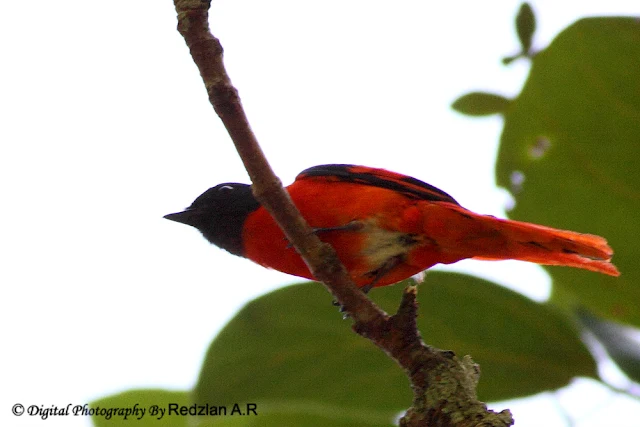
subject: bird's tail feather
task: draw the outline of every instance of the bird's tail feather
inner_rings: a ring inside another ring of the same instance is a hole
[[[503,238],[504,248],[496,248],[473,258],[489,260],[512,259],[532,262],[547,265],[557,265],[574,267],[602,273],[612,276],[619,276],[620,272],[611,262],[613,251],[604,238],[590,234],[585,234],[518,221],[498,219],[490,216],[481,216],[488,227],[499,231]]]

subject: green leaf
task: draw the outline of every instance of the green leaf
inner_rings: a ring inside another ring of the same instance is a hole
[[[321,284],[309,283],[279,289],[247,304],[216,337],[208,351],[194,394],[195,402],[216,402],[222,404],[257,402],[260,415],[300,420],[299,425],[308,424],[314,421],[327,426],[358,425],[389,426],[398,412],[411,404],[412,394],[405,377],[395,363],[368,341],[355,335],[351,330],[349,321],[344,321],[336,308],[331,304],[332,298]]]
[[[497,184],[512,189],[517,204],[510,215],[516,219],[605,236],[615,251],[614,261],[622,273],[619,279],[563,267],[548,268],[554,279],[553,301],[565,307],[584,306],[597,315],[640,326],[640,271],[637,267],[640,254],[640,220],[640,95],[640,24],[633,18],[588,18],[577,22],[558,35],[549,47],[537,54],[533,61],[530,75],[520,95],[513,100],[507,113],[497,163]]]
[[[475,362],[480,365],[482,374],[478,387],[478,395],[482,401],[492,401],[524,396],[561,387],[577,376],[597,377],[596,365],[586,346],[580,339],[578,331],[565,315],[547,304],[539,304],[517,293],[487,281],[465,275],[430,272],[419,292],[420,310],[418,325],[425,341],[439,348],[454,350],[458,355],[470,354]]]
[[[535,16],[531,7],[528,3],[523,3],[520,8],[516,18],[516,29],[522,48],[522,52],[525,54],[530,52],[532,44],[532,38],[536,28]]]
[[[504,97],[499,95],[481,92],[473,92],[462,96],[455,101],[452,105],[453,109],[461,113],[473,116],[484,116],[493,114],[504,113],[506,112],[510,104],[510,100]]]
[[[222,404],[256,402],[260,415],[296,419],[299,425],[310,425],[311,421],[327,426],[360,425],[390,425],[397,414],[411,405],[412,395],[408,382],[401,370],[377,348],[351,331],[351,321],[342,320],[326,290],[318,284],[310,283],[280,289],[251,302],[238,313],[215,339],[209,349],[194,393],[195,401]],[[481,399],[494,400],[525,395],[562,386],[575,376],[595,376],[595,365],[572,325],[548,306],[535,303],[516,293],[474,277],[445,273],[429,273],[426,284],[419,287],[420,314],[418,322],[426,342],[441,348],[453,350],[459,355],[470,354],[482,369],[479,391]],[[372,290],[372,298],[387,310],[394,311],[399,303],[403,285]]]
[[[187,426],[188,416],[172,415],[166,413],[162,416],[158,413],[152,413],[154,407],[167,409],[171,403],[180,406],[189,404],[189,393],[184,391],[171,391],[156,389],[144,389],[127,391],[100,399],[90,403],[89,407],[97,411],[104,410],[92,416],[93,423],[97,427],[132,424],[138,427],[144,427],[149,426],[160,427],[164,426],[171,427]],[[136,408],[139,412],[130,414],[125,420],[123,415],[116,412],[109,416],[106,411],[112,408]],[[145,409],[145,415],[141,415],[140,409]]]
[[[611,358],[628,377],[636,382],[640,382],[640,340],[632,338],[634,334],[637,337],[640,333],[638,329],[623,326],[617,323],[612,322],[600,319],[585,310],[578,310],[577,315],[582,326],[587,330],[592,333],[603,346]]]

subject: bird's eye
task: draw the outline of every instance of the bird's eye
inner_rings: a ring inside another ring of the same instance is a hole
[[[224,192],[228,192],[233,190],[234,188],[232,186],[226,185],[222,185],[224,186],[219,187],[219,191]]]

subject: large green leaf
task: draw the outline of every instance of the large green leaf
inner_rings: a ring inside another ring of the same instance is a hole
[[[255,402],[261,414],[276,417],[283,414],[299,423],[322,420],[321,425],[332,426],[355,425],[390,425],[392,418],[411,404],[412,397],[407,379],[398,367],[368,341],[354,334],[348,321],[342,320],[325,289],[317,283],[292,286],[275,291],[248,304],[230,322],[213,342],[207,354],[194,394],[195,402],[215,402],[219,404]],[[536,303],[514,292],[474,277],[445,273],[430,273],[419,291],[420,313],[418,320],[426,342],[441,348],[453,350],[460,355],[471,354],[483,369],[479,390],[481,399],[494,400],[525,395],[562,386],[575,376],[595,376],[594,362],[570,323],[548,306]],[[389,311],[393,311],[399,303],[402,285],[372,290],[372,298]]]
[[[499,184],[513,190],[517,205],[510,216],[518,219],[605,236],[615,251],[614,261],[623,274],[619,279],[593,273],[558,267],[549,268],[554,280],[553,301],[564,306],[582,305],[598,315],[640,326],[640,270],[637,263],[640,258],[640,131],[640,21],[632,18],[590,18],[578,21],[560,34],[549,47],[534,57],[530,75],[520,95],[513,100],[505,116],[505,123],[497,164],[497,179]]]
[[[99,412],[92,416],[93,423],[96,427],[126,425],[130,424],[140,427],[152,426],[157,427],[176,427],[187,426],[187,416],[166,413],[170,404],[179,407],[189,405],[189,393],[184,391],[172,391],[156,389],[143,389],[141,390],[132,390],[105,397],[90,404],[90,408]],[[120,409],[124,411],[131,409],[132,413],[125,418]],[[165,410],[164,414],[159,410]],[[135,407],[136,413],[132,411]],[[144,410],[144,414],[140,411]]]
[[[330,294],[319,284],[311,283],[279,289],[247,304],[216,337],[207,354],[194,394],[196,402],[216,402],[220,404],[231,404],[237,402],[256,402],[261,415],[283,415],[295,419],[323,420],[322,425],[333,426],[351,422],[355,425],[390,425],[393,417],[399,410],[410,405],[412,395],[407,382],[399,368],[368,341],[357,336],[351,331],[350,322],[342,320],[337,308],[332,306]]]
[[[465,275],[431,272],[427,276],[425,285],[420,288],[419,300],[421,305],[418,325],[425,341],[439,348],[454,350],[459,355],[470,354],[480,366],[482,374],[478,388],[478,396],[485,401],[500,400],[523,396],[563,386],[576,376],[596,376],[595,362],[580,338],[577,329],[567,320],[566,316],[547,304],[536,303],[519,294],[487,281]]]

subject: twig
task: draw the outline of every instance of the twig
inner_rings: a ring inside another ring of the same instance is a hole
[[[485,405],[475,398],[475,387],[479,374],[477,367],[467,357],[461,361],[452,353],[431,348],[423,343],[416,327],[416,287],[407,287],[397,314],[391,317],[370,301],[353,283],[331,247],[318,239],[292,202],[268,163],[251,129],[236,89],[232,85],[223,63],[223,50],[219,40],[210,33],[208,22],[209,0],[174,0],[178,18],[178,29],[184,38],[203,79],[210,101],[231,137],[252,181],[254,195],[274,218],[288,239],[305,261],[313,275],[325,285],[354,321],[353,328],[358,334],[368,338],[395,360],[409,376],[414,392],[414,403],[401,422],[406,426],[477,426],[506,426],[512,424],[510,413],[506,410],[499,414],[487,410]]]

